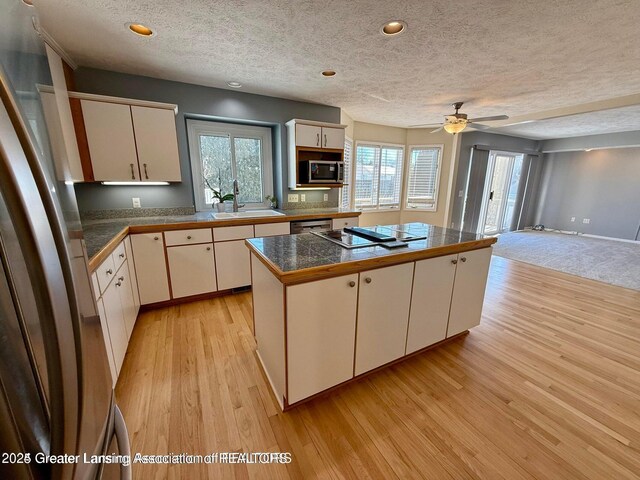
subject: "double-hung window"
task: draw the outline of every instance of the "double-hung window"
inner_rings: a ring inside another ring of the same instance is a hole
[[[354,206],[358,209],[399,209],[402,185],[404,147],[400,145],[380,144],[365,142],[358,142],[356,146],[356,154],[354,170]]]
[[[209,210],[216,201],[214,190],[223,195],[233,193],[233,180],[238,179],[239,189],[238,202],[250,208],[261,208],[269,206],[265,197],[273,194],[271,128],[188,119],[187,123],[195,202],[198,211]]]
[[[409,155],[407,171],[406,190],[405,203],[404,208],[409,209],[418,209],[422,210],[435,211],[437,207],[437,198],[441,164],[442,150],[442,145],[424,145],[422,146],[413,146],[409,147]]]

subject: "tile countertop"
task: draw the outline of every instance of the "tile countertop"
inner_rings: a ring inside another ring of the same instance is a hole
[[[420,223],[411,223],[400,225],[386,225],[391,228],[399,228],[428,238],[408,242],[408,247],[389,249],[379,246],[348,249],[311,233],[286,236],[278,236],[245,240],[246,244],[281,282],[287,284],[352,273],[372,268],[467,251],[487,247],[496,242],[497,238]]]
[[[148,217],[124,218],[93,220],[83,220],[82,225],[88,256],[91,260],[106,247],[115,238],[130,228],[143,231],[158,231],[179,229],[212,227],[267,223],[273,223],[313,218],[328,218],[351,217],[359,216],[361,212],[336,208],[327,209],[306,209],[279,211],[285,215],[281,216],[215,220],[212,216],[212,212],[201,212],[191,215]]]

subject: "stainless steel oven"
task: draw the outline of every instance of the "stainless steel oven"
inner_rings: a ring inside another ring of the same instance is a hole
[[[310,160],[301,161],[299,165],[299,179],[301,184],[324,183],[343,183],[344,177],[344,163],[340,161]]]

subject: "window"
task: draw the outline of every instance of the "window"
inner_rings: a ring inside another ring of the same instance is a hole
[[[428,146],[411,146],[409,152],[409,158],[405,204],[405,208],[410,209],[417,209],[435,211],[437,207],[437,201],[439,178],[440,165],[442,152],[442,145],[436,146],[426,145]]]
[[[345,138],[344,157],[344,183],[341,189],[341,197],[340,204],[342,209],[349,209],[351,204],[351,184],[352,180],[351,176],[352,166],[352,156],[353,142],[350,138]]]
[[[364,209],[388,209],[399,208],[401,191],[404,150],[403,146],[366,143],[358,143],[356,147],[356,155],[354,177],[355,190],[354,195],[355,208]]]
[[[211,121],[187,120],[195,202],[197,211],[208,210],[216,201],[212,188],[225,194],[233,193],[233,180],[238,179],[239,191],[238,202],[250,208],[263,208],[268,206],[265,197],[273,194],[271,134],[271,128],[220,123]]]

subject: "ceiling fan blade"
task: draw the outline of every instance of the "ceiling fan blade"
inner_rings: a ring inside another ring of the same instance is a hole
[[[414,128],[418,127],[423,128],[434,128],[439,127],[443,124],[439,124],[423,124],[413,125],[409,125],[408,128]]]
[[[440,125],[438,129],[433,130],[430,132],[428,133],[435,133],[441,131],[444,127],[444,125]]]
[[[486,130],[492,128],[492,127],[486,125],[480,124],[473,122],[469,122],[468,125],[472,128],[476,129],[477,130]]]
[[[481,117],[469,119],[469,121],[473,122],[482,121],[490,121],[503,120],[507,120],[509,117],[506,115],[496,115],[498,116],[493,116]]]

